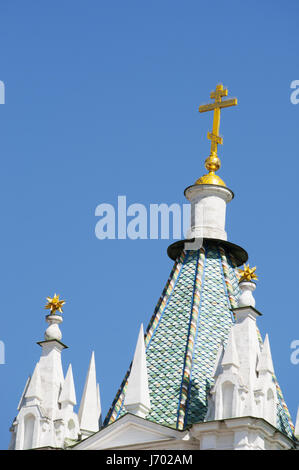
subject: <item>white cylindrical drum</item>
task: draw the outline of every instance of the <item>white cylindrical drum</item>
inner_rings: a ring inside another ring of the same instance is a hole
[[[188,238],[213,238],[227,241],[227,235],[225,230],[226,204],[232,200],[233,196],[232,191],[225,187],[213,185],[208,185],[202,184],[188,187],[185,191],[185,196],[191,203],[191,222],[190,231],[188,234]]]

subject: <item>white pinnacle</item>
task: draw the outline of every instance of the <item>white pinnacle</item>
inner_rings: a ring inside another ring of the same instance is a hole
[[[99,383],[97,383],[97,396],[98,412],[98,418],[99,426],[103,425],[102,424],[102,416],[101,403],[100,392]]]
[[[25,394],[25,399],[36,399],[40,401],[42,400],[42,392],[41,379],[40,374],[39,363],[37,363],[30,381],[27,390]]]
[[[141,324],[133,361],[130,373],[124,404],[127,411],[142,417],[144,418],[150,410],[150,399],[148,383],[148,378],[146,360],[143,325]]]
[[[80,425],[81,430],[91,432],[97,432],[99,429],[98,414],[99,410],[97,386],[96,375],[95,363],[94,352],[92,352],[91,358],[87,375],[83,393],[80,406],[79,413],[78,413]]]
[[[224,351],[223,342],[221,342],[217,352],[215,363],[212,375],[214,378],[218,377],[222,370],[222,360],[224,355]]]
[[[76,405],[76,398],[75,389],[71,364],[70,364],[63,384],[59,399],[59,403],[64,404],[69,404],[73,406]]]
[[[266,334],[261,353],[259,357],[257,368],[258,372],[268,372],[273,375],[274,371],[274,370],[270,346],[268,334]]]
[[[223,357],[221,365],[225,368],[227,367],[225,366],[234,366],[237,368],[241,367],[240,366],[239,359],[235,342],[234,333],[234,327],[232,326],[230,331],[228,340],[226,348]]]
[[[27,380],[22,394],[17,407],[18,412],[20,410],[24,403],[25,395],[26,393],[31,379],[30,376],[29,376]]]

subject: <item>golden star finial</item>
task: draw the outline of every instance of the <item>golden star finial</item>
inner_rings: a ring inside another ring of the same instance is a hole
[[[56,292],[53,298],[47,297],[47,299],[48,303],[45,305],[45,309],[49,309],[51,311],[50,314],[55,314],[56,311],[58,311],[61,313],[63,313],[62,307],[66,302],[63,300],[59,300],[59,295],[56,295]]]
[[[239,283],[243,281],[247,281],[258,280],[258,278],[256,274],[255,275],[256,267],[250,268],[249,265],[244,264],[244,265],[243,269],[239,269],[239,274],[240,272],[241,276],[239,280]]]

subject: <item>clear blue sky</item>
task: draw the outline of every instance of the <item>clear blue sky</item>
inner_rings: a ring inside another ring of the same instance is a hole
[[[211,115],[200,115],[196,108],[209,100],[209,93],[219,81],[228,86],[230,95],[238,97],[238,107],[223,111],[221,127],[225,142],[220,151],[222,168],[219,174],[236,195],[227,212],[228,239],[248,250],[251,264],[257,265],[259,280],[256,292],[257,308],[264,314],[259,323],[262,334],[269,333],[276,374],[294,420],[299,400],[299,367],[290,363],[290,342],[299,338],[298,276],[298,176],[299,170],[298,133],[299,107],[290,103],[290,83],[298,78],[298,1],[263,0],[215,2],[165,0],[161,1],[129,0],[56,0],[48,2],[14,0],[0,2],[0,79],[6,84],[6,105],[0,105],[1,201],[1,311],[0,338],[6,345],[6,365],[0,365],[0,449],[8,446],[10,425],[26,380],[41,353],[36,341],[42,340],[45,327],[45,297],[56,292],[68,301],[64,309],[63,340],[69,347],[63,354],[64,371],[72,362],[78,403],[81,397],[91,351],[95,350],[98,379],[100,383],[104,414],[108,409],[133,355],[140,323],[147,325],[172,267],[172,262],[166,255],[168,240],[98,240],[95,236],[95,207],[102,202],[115,204],[118,195],[126,195],[129,203],[184,203],[183,190],[204,173],[203,163],[210,149],[205,135],[211,126]]]

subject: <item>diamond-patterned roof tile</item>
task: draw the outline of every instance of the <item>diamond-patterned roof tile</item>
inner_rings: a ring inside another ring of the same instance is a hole
[[[149,385],[151,401],[151,410],[146,419],[180,429],[183,429],[193,423],[203,421],[207,411],[207,395],[213,384],[213,373],[218,349],[222,342],[226,344],[230,328],[234,320],[231,308],[236,307],[239,294],[238,279],[239,274],[229,254],[224,247],[215,246],[212,241],[206,240],[201,250],[182,252],[175,264],[148,326],[145,338]],[[279,403],[277,415],[277,428],[293,438],[294,428],[276,378],[275,379]],[[105,419],[104,425],[113,422],[125,413],[123,404],[125,395],[127,379],[129,374],[129,369]]]

